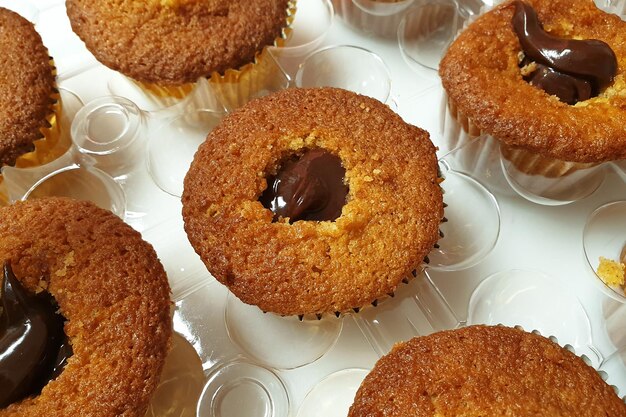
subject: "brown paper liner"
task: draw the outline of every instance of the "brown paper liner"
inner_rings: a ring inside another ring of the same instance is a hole
[[[237,69],[229,69],[223,74],[214,72],[207,78],[211,94],[215,94],[226,109],[232,109],[240,107],[251,99],[259,95],[265,90],[273,91],[283,87],[274,85],[280,77],[280,68],[275,62],[269,51],[267,46],[255,55],[254,61]],[[153,83],[145,83],[133,80],[137,85],[165,106],[169,106],[186,97],[194,90],[196,83],[189,83],[178,86],[170,86]],[[295,17],[296,7],[295,1],[290,1],[287,12],[286,26],[279,37],[275,39],[274,46],[279,47],[284,46],[292,31],[290,27]]]

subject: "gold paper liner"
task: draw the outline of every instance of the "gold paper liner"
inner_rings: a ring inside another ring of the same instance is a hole
[[[227,69],[223,75],[217,72],[213,73],[207,78],[211,91],[227,109],[232,109],[243,105],[265,88],[271,86],[271,82],[279,78],[277,75],[280,69],[273,61],[267,45],[261,51],[256,53],[253,62],[246,64],[238,69]],[[177,86],[160,85],[156,83],[145,83],[133,80],[138,86],[156,98],[164,99],[164,105],[171,105],[173,100],[179,100],[188,96],[193,90],[197,83],[189,83]],[[286,27],[281,31],[281,35],[274,40],[274,46],[283,47],[292,30],[290,27],[295,17],[296,7],[295,1],[290,1],[287,10]]]
[[[61,98],[56,81],[57,71],[53,60],[51,56],[49,63],[52,69],[52,73],[55,77],[54,90],[53,94],[51,95],[52,103],[49,108],[49,113],[46,117],[46,126],[40,128],[41,138],[33,142],[35,149],[18,157],[14,166],[17,168],[30,168],[46,164],[58,158],[66,152],[71,147],[71,139],[69,134],[63,135],[61,123],[62,115],[62,105]],[[0,188],[0,205],[8,205],[8,196],[4,194]],[[0,187],[3,185],[4,178],[0,173]]]

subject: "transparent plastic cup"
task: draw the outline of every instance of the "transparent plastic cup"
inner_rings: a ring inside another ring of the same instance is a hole
[[[127,174],[143,158],[145,151],[145,139],[141,136],[145,134],[145,116],[135,103],[123,97],[112,96],[98,98],[85,105],[75,116],[71,130],[73,143],[81,154],[94,162],[94,166],[115,178]]]
[[[258,307],[245,304],[230,293],[225,310],[225,321],[230,339],[248,355],[257,361],[277,369],[294,369],[314,362],[323,356],[336,342],[341,332],[343,323],[342,319],[331,316],[326,316],[319,319],[313,318],[302,320],[296,316],[288,317],[282,317],[272,313],[263,313]],[[276,345],[291,347],[285,350],[275,350]]]
[[[594,285],[606,295],[622,303],[626,303],[625,286],[617,287],[607,285],[597,274],[601,256],[619,263],[626,243],[626,201],[618,201],[603,205],[591,213],[586,222],[583,232],[583,248],[588,270],[588,276],[593,277]]]
[[[177,197],[182,196],[184,178],[198,148],[205,140],[209,132],[219,124],[225,113],[211,110],[191,110],[185,114],[172,118],[163,119],[157,123],[148,146],[148,168],[152,178],[159,188],[167,193]]]
[[[327,376],[316,385],[306,396],[297,413],[296,417],[315,417],[319,416],[332,417],[345,417],[348,413],[350,407],[361,383],[367,375],[369,371],[364,369],[344,369]]]
[[[295,83],[297,87],[336,87],[341,88],[372,97],[384,103],[388,101],[391,90],[391,78],[389,70],[383,60],[376,54],[366,49],[356,46],[343,45],[328,47],[315,51],[303,61],[296,75]]]
[[[496,273],[483,280],[472,293],[468,308],[468,325],[478,324],[520,326],[527,331],[537,330],[544,335],[556,336],[561,343],[572,345],[578,354],[585,354],[596,367],[602,360],[602,356],[593,345],[589,317],[579,299],[565,290],[566,285],[558,279],[537,271],[525,270],[510,270]]]
[[[421,3],[406,12],[398,27],[398,39],[400,50],[404,59],[410,67],[419,72],[424,68],[438,70],[439,63],[447,48],[454,38],[462,22],[456,1],[450,0],[435,0]]]
[[[386,1],[368,0],[333,0],[333,4],[339,16],[349,25],[353,28],[361,32],[384,38],[394,38],[397,32],[397,28],[402,18],[405,11],[416,2],[412,0]]]
[[[552,206],[569,204],[587,197],[597,190],[605,179],[605,164],[582,164],[560,161],[519,150],[512,151],[505,146],[501,146],[501,162],[504,175],[512,189],[527,200],[540,204]]]
[[[74,199],[91,201],[101,208],[108,210],[122,218],[125,216],[126,197],[120,186],[107,174],[97,168],[89,167],[82,167],[78,165],[72,165],[50,173],[35,183],[23,196],[21,200],[28,200],[52,196],[73,198]]]
[[[217,368],[211,373],[198,402],[197,415],[205,417],[224,417],[250,415],[262,417],[288,417],[290,408],[289,397],[285,386],[281,378],[269,369],[244,361],[233,361]]]

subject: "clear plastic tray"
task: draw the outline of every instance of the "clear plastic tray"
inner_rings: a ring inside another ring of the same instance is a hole
[[[331,0],[300,0],[288,46],[270,51],[278,72],[274,85],[287,87],[329,85],[347,88],[385,101],[407,121],[428,130],[439,149],[447,222],[442,225],[443,237],[421,273],[380,304],[338,318],[278,317],[242,303],[212,278],[188,242],[182,226],[181,205],[182,180],[197,147],[223,116],[231,110],[199,85],[186,99],[170,103],[155,101],[121,75],[100,65],[71,31],[62,0],[40,0],[31,8],[21,0],[3,2],[33,18],[59,69],[59,84],[69,111],[62,129],[72,135],[73,145],[69,152],[50,164],[32,169],[3,168],[4,192],[13,200],[60,194],[92,199],[119,215],[153,244],[167,271],[173,291],[175,336],[162,381],[147,415],[162,416],[344,416],[361,381],[377,359],[399,341],[441,330],[477,323],[520,325],[554,337],[588,357],[592,365],[608,374],[608,381],[626,395],[626,304],[618,297],[608,296],[599,290],[588,248],[583,250],[583,230],[593,211],[610,201],[626,200],[624,164],[613,164],[591,196],[566,206],[554,207],[533,204],[493,182],[489,172],[469,168],[463,163],[462,148],[448,149],[442,130],[444,97],[434,69],[442,52],[465,19],[477,13],[476,3],[414,2],[402,10],[397,40],[366,32],[334,15]],[[424,16],[446,28],[445,36],[432,25],[423,26]],[[390,17],[379,9],[373,16]]]

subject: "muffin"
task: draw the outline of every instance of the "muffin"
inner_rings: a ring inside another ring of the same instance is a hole
[[[385,38],[395,38],[397,35],[398,27],[404,15],[404,12],[415,0],[332,0],[333,6],[339,16],[351,26],[361,31]]]
[[[547,178],[560,178],[601,163],[626,157],[626,101],[623,69],[626,62],[626,24],[617,16],[600,11],[591,0],[526,0],[507,2],[484,14],[466,28],[451,45],[440,64],[440,74],[448,99],[450,112],[461,126],[474,137],[484,134],[495,136],[502,149],[502,157],[522,173]],[[561,61],[550,58],[556,55],[566,57]],[[494,151],[486,147],[483,152]],[[567,55],[564,50],[574,51]]]
[[[595,370],[574,354],[541,336],[508,327],[471,326],[466,328],[436,333],[396,345],[389,354],[380,359],[360,386],[348,417],[371,416],[517,416],[591,416],[626,416],[626,405],[602,379]]]
[[[104,2],[95,0],[66,0],[67,12],[73,29],[100,62],[143,84],[146,89],[158,95],[183,97],[192,90],[194,82],[202,77],[210,78],[211,88],[228,108],[261,91],[271,82],[277,65],[273,65],[265,47],[280,43],[294,9],[290,0],[238,0],[230,1],[186,0],[161,0]]]
[[[14,273],[11,284],[13,291],[22,291],[21,299],[45,293],[56,302],[64,324],[62,328],[65,338],[59,356],[67,356],[62,372],[47,377],[50,382],[44,383],[42,391],[27,391],[0,408],[0,417],[18,416],[22,417],[48,415],[63,416],[144,416],[151,395],[157,386],[167,351],[172,328],[170,316],[169,286],[165,272],[151,246],[142,240],[140,234],[111,213],[89,203],[60,198],[51,198],[17,203],[0,209],[0,264],[10,267]],[[22,359],[18,367],[0,360],[0,366],[13,372],[32,365]],[[0,349],[12,334],[6,334],[4,326],[0,326]],[[3,385],[2,398],[11,387],[12,374],[2,372],[3,379],[8,376],[8,385]],[[16,346],[27,351],[31,345]],[[8,302],[4,291],[3,304]],[[55,360],[57,355],[51,354],[49,358]],[[14,320],[14,316],[8,315],[7,320]]]
[[[435,149],[425,131],[406,123],[386,106],[374,99],[336,88],[290,89],[253,101],[228,117],[210,133],[197,152],[185,179],[182,201],[185,229],[191,243],[213,276],[244,302],[281,315],[319,314],[341,312],[367,305],[390,293],[419,266],[439,238],[438,227],[444,213]]]
[[[53,150],[56,158],[70,146],[68,142],[60,151],[54,150],[59,144],[59,136],[57,130],[56,117],[60,107],[58,92],[56,88],[55,69],[41,38],[31,23],[16,13],[4,8],[0,8],[0,45],[3,51],[0,57],[0,100],[4,103],[0,107],[0,167],[5,165],[22,167],[37,165],[49,161]]]

